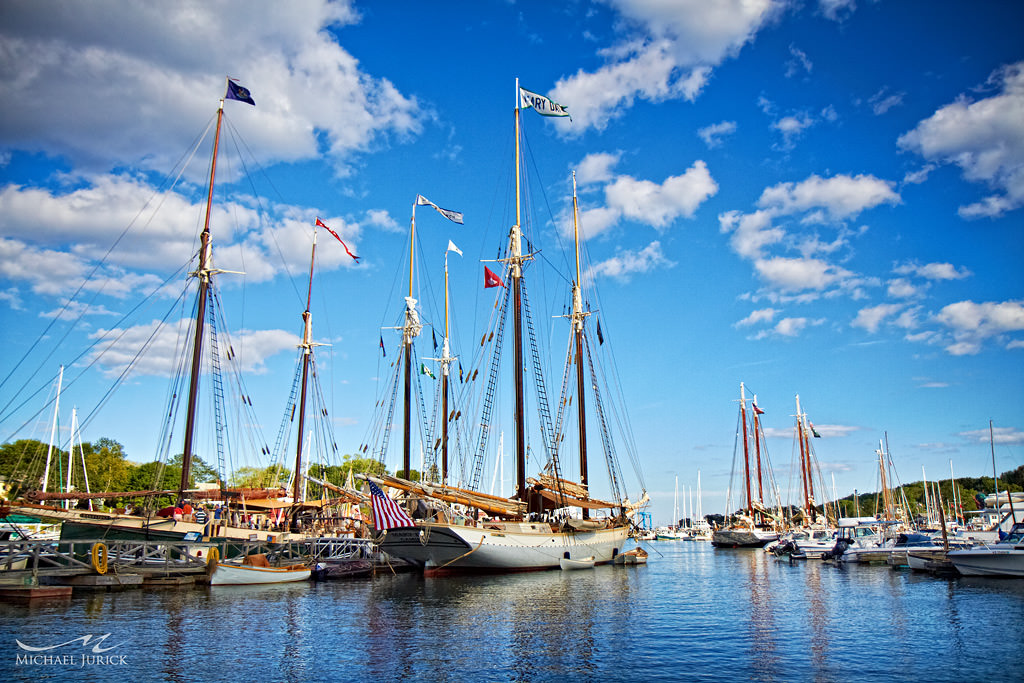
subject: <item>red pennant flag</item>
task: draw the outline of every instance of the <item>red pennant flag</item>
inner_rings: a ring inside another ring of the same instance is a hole
[[[504,286],[504,282],[493,272],[485,266],[484,283],[485,288],[500,286]]]
[[[759,408],[756,403],[752,404],[753,409],[757,415],[761,415],[765,413],[765,411]]]
[[[338,234],[325,224],[317,217],[315,220],[315,225],[323,228],[326,230],[340,242],[348,255],[358,263],[360,258],[352,253]]]

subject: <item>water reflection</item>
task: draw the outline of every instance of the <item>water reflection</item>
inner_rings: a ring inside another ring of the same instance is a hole
[[[27,607],[0,603],[0,677],[6,681],[68,678],[68,672],[14,666],[14,642],[59,643],[88,634],[111,633],[111,642],[127,642],[128,668],[90,672],[92,680],[183,680],[197,678],[253,677],[266,680],[319,681],[359,679],[451,681],[676,680],[835,680],[841,678],[914,678],[933,681],[973,679],[1005,680],[1007,672],[1017,670],[1024,645],[1024,581],[984,579],[939,580],[881,567],[834,567],[815,561],[788,564],[758,551],[714,550],[702,543],[654,543],[647,567],[599,567],[594,570],[477,577],[386,576],[351,582],[106,593],[76,596],[63,605]]]
[[[775,620],[775,607],[772,600],[774,588],[771,583],[767,565],[767,556],[759,549],[747,549],[736,553],[742,564],[746,565],[748,575],[747,588],[750,598],[750,654],[753,671],[757,680],[771,680],[776,678],[778,659],[776,648],[776,636],[778,629]]]

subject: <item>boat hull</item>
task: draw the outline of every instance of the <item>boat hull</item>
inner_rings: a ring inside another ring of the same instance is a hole
[[[947,557],[961,574],[968,576],[999,576],[1024,577],[1024,545],[1013,548],[1002,549],[990,548],[979,548],[948,552]]]
[[[538,523],[524,524],[495,529],[454,525],[428,524],[389,530],[381,542],[382,551],[421,567],[428,573],[455,572],[506,572],[557,569],[566,554],[572,559],[593,556],[596,564],[610,563],[628,540],[628,527],[616,527],[598,530],[552,531],[549,525]]]
[[[772,541],[778,540],[779,536],[776,532],[764,531],[757,529],[721,529],[714,532],[712,536],[712,545],[720,548],[761,547]]]
[[[312,571],[308,568],[297,569],[287,568],[273,568],[217,563],[210,577],[210,585],[251,585],[288,583],[309,580]]]

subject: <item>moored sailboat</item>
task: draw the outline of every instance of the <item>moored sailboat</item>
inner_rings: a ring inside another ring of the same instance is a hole
[[[301,503],[304,426],[307,382],[310,374],[312,350],[309,303],[303,316],[304,328],[301,365],[302,379],[296,447],[296,466],[291,499],[282,486],[226,488],[222,461],[219,483],[208,488],[193,488],[193,463],[199,411],[200,378],[208,372],[213,378],[213,411],[219,419],[225,411],[221,363],[234,357],[230,343],[218,346],[216,324],[221,319],[214,308],[218,300],[213,283],[215,274],[225,272],[214,268],[211,229],[211,219],[225,98],[255,104],[248,91],[229,79],[217,113],[203,226],[200,234],[197,266],[188,275],[198,283],[186,357],[180,367],[188,367],[188,385],[180,481],[174,489],[162,488],[159,475],[151,490],[53,493],[46,491],[29,491],[25,497],[28,502],[14,507],[19,510],[61,523],[61,540],[90,539],[172,541],[204,537],[213,537],[230,541],[266,540],[281,541],[305,537],[286,530],[289,525],[281,513],[287,507],[292,528]],[[45,503],[57,500],[130,499],[144,498],[147,502],[138,513],[125,509],[113,512],[51,507]],[[262,509],[260,501],[269,502],[275,511],[259,529],[255,523],[245,523],[236,512],[240,509]],[[187,514],[193,503],[198,509],[205,500],[224,504],[219,513]],[[178,502],[158,512],[152,502],[160,495]],[[178,413],[177,391],[171,391],[168,422]],[[222,419],[216,424],[218,456],[222,459]],[[340,492],[341,502],[361,500],[352,492]],[[246,412],[251,410],[251,400],[243,395],[240,402]],[[160,456],[161,472],[167,458]],[[171,440],[169,436],[162,446],[167,447]],[[168,435],[174,430],[165,428]]]
[[[380,546],[384,551],[422,567],[429,573],[486,571],[501,572],[559,568],[563,560],[586,557],[595,564],[609,563],[622,551],[631,531],[631,518],[647,498],[641,495],[641,503],[632,503],[622,495],[620,480],[592,365],[587,377],[587,362],[591,357],[591,346],[585,324],[590,313],[584,310],[579,252],[578,206],[574,186],[573,219],[576,243],[576,270],[572,290],[570,361],[575,369],[575,386],[580,482],[571,482],[562,476],[559,455],[564,400],[560,405],[557,422],[552,423],[545,394],[538,390],[538,407],[541,413],[541,435],[548,458],[541,475],[527,479],[527,447],[524,339],[530,337],[535,372],[540,372],[536,347],[525,301],[524,266],[533,256],[523,251],[524,240],[520,210],[520,107],[535,106],[539,99],[516,86],[515,139],[516,217],[508,234],[504,278],[487,270],[487,286],[499,287],[497,333],[500,341],[507,314],[511,316],[513,339],[514,432],[516,472],[516,492],[510,499],[478,491],[493,395],[488,393],[480,422],[480,447],[473,462],[469,487],[449,485],[442,474],[441,482],[419,483],[393,478],[367,478],[405,492],[408,498],[434,504],[430,514],[416,519],[414,526],[378,527],[385,532]],[[591,495],[590,473],[587,458],[586,387],[594,387],[594,409],[602,425],[602,437],[613,480],[610,486],[615,501],[598,500]],[[487,392],[493,391],[498,365],[494,355]]]
[[[764,411],[757,407],[756,396],[752,404],[753,412],[752,427],[755,457],[751,463],[745,391],[745,384],[740,384],[740,409],[738,434],[742,443],[743,459],[743,469],[741,487],[744,494],[744,506],[731,523],[722,528],[713,531],[712,544],[719,548],[760,547],[779,538],[779,517],[771,512],[764,502],[764,479],[767,471],[770,487],[773,482],[768,464],[762,461],[762,435],[759,417]],[[758,498],[754,499],[752,488],[752,478],[756,481]]]

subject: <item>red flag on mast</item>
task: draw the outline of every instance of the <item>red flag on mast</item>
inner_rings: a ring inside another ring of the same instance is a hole
[[[489,268],[485,266],[484,283],[485,288],[500,286],[504,286],[504,282],[493,272]]]
[[[317,217],[315,220],[315,225],[323,228],[326,230],[340,242],[348,255],[358,263],[360,258],[352,253],[344,242],[337,233],[325,224]]]

